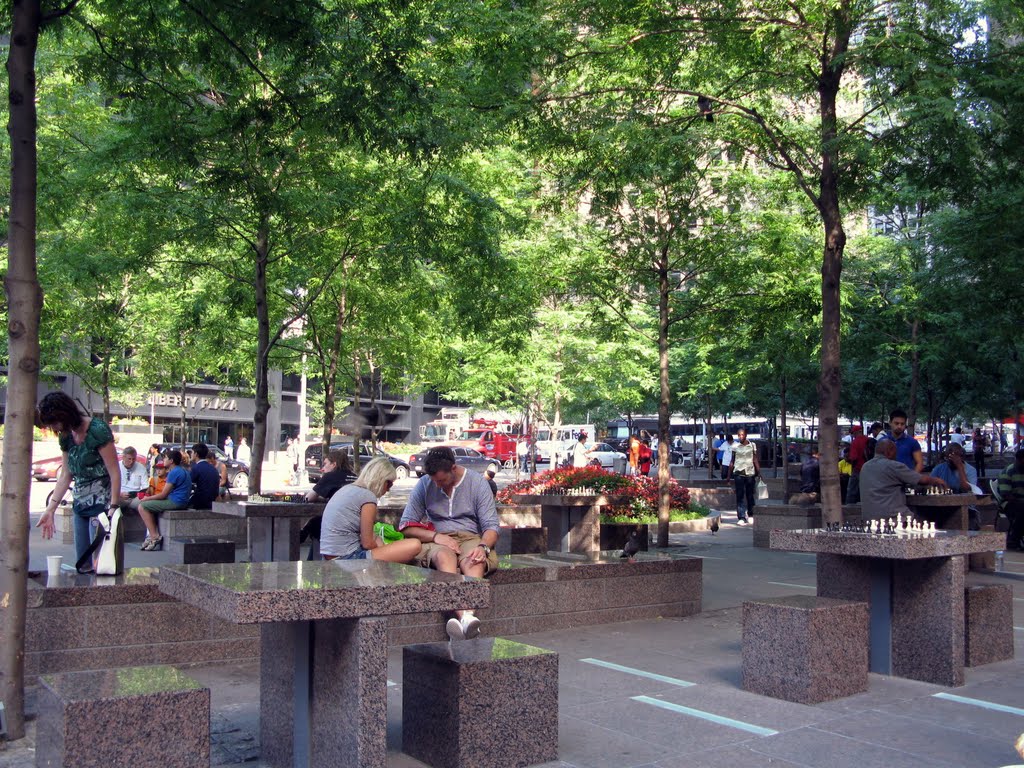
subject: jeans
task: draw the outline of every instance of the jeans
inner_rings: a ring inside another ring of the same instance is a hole
[[[756,484],[756,477],[752,475],[734,475],[737,514],[738,520],[744,520],[752,513],[756,504],[755,492]]]
[[[845,504],[855,504],[860,503],[859,478],[859,474],[852,474],[850,477],[845,500]]]
[[[87,550],[92,540],[92,529],[94,519],[108,507],[104,504],[98,504],[87,507],[82,507],[76,501],[73,505],[74,534],[76,553],[76,563]]]
[[[1005,506],[1004,511],[1009,519],[1010,523],[1010,527],[1007,536],[1007,549],[1021,549],[1021,541],[1024,536],[1024,500],[1012,499]]]

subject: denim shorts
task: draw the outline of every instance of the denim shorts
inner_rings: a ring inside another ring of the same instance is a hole
[[[333,559],[345,560],[370,559],[369,551],[361,548],[345,556],[339,556]]]

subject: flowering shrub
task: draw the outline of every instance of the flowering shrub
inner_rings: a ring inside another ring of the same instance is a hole
[[[628,501],[606,510],[609,514],[636,517],[657,511],[659,491],[657,478],[619,475],[596,467],[562,468],[546,471],[508,486],[498,492],[498,502],[512,504],[514,494],[543,494],[575,489],[591,489],[598,493],[611,494],[628,497]],[[670,510],[683,511],[688,509],[690,502],[688,490],[673,480],[669,479]]]

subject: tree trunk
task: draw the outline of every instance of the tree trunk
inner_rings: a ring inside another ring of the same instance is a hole
[[[670,402],[671,396],[669,380],[669,266],[668,246],[664,245],[659,255],[658,273],[659,287],[659,315],[658,338],[660,378],[660,391],[658,413],[659,440],[658,445],[658,480],[659,490],[657,547],[666,548],[669,544],[669,530],[671,495],[669,486],[670,474]]]
[[[706,395],[706,448],[708,468],[708,480],[714,479],[714,465],[716,452],[713,447],[715,437],[712,431],[713,415],[710,395]]]
[[[846,239],[840,206],[837,171],[837,100],[842,73],[841,57],[846,51],[850,33],[848,19],[836,12],[836,38],[832,60],[825,62],[819,84],[822,140],[819,207],[825,238],[821,275],[822,325],[821,368],[819,382],[819,444],[823,523],[841,522],[842,504],[838,466],[838,417],[841,386],[840,349],[841,314],[840,293],[843,256]]]
[[[187,377],[183,375],[180,384],[181,436],[180,440],[183,449],[183,453],[188,446],[187,433]]]
[[[256,388],[254,422],[249,481],[249,494],[260,494],[262,479],[262,468],[267,446],[267,416],[270,410],[269,389],[270,322],[267,298],[267,269],[269,257],[269,222],[266,216],[262,216],[257,232],[255,254],[255,298],[258,327],[255,381]]]
[[[39,365],[39,322],[42,300],[36,269],[36,185],[37,169],[34,59],[41,21],[39,0],[14,0],[9,54],[7,65],[9,84],[9,133],[11,148],[11,177],[8,260],[5,288],[8,304],[8,341],[9,369],[3,453],[2,506],[0,513],[0,691],[5,711],[8,740],[22,739],[25,734],[24,669],[29,519],[29,493],[34,417]]]
[[[920,355],[918,347],[918,339],[920,323],[918,319],[914,319],[911,325],[910,333],[911,355],[911,376],[907,410],[907,434],[913,436],[915,432],[916,417],[918,408],[918,394],[920,383]]]
[[[783,495],[784,501],[788,501],[789,474],[790,470],[788,458],[788,448],[789,438],[787,428],[787,410],[788,406],[787,397],[787,384],[785,376],[781,376],[780,382],[781,438],[783,442],[782,448],[783,454]]]
[[[109,354],[103,359],[101,381],[103,405],[103,420],[109,425],[111,421],[110,404],[110,363]]]

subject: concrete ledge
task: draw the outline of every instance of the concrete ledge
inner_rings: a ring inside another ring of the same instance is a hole
[[[180,509],[162,512],[157,515],[158,524],[161,535],[168,539],[202,537],[215,537],[232,541],[239,546],[245,546],[247,542],[247,520],[242,517],[219,514],[209,510]]]
[[[101,577],[65,573],[53,580],[28,580],[28,608],[26,622],[26,676],[31,683],[41,674],[100,669],[148,664],[183,664],[207,661],[226,662],[258,658],[258,628],[227,623],[200,610],[178,602],[160,592],[157,585],[157,568],[134,568],[117,577]]]
[[[763,548],[769,548],[769,535],[772,530],[802,530],[822,527],[822,508],[820,504],[806,506],[798,505],[762,503],[755,506],[754,519],[753,546]],[[861,521],[861,505],[843,505],[842,513],[844,521],[857,522]]]
[[[30,580],[26,644],[26,673],[31,683],[39,674],[151,664],[179,664],[258,659],[260,652],[258,627],[230,623],[168,597],[157,589],[157,568],[134,568],[117,577],[63,574],[53,582]],[[702,559],[677,555],[641,553],[633,563],[621,559],[616,551],[591,562],[579,556],[554,554],[500,557],[500,569],[490,576],[491,607],[477,612],[489,637],[645,619],[686,617],[702,611]],[[387,617],[389,645],[445,641],[444,621],[449,617],[437,611]]]

